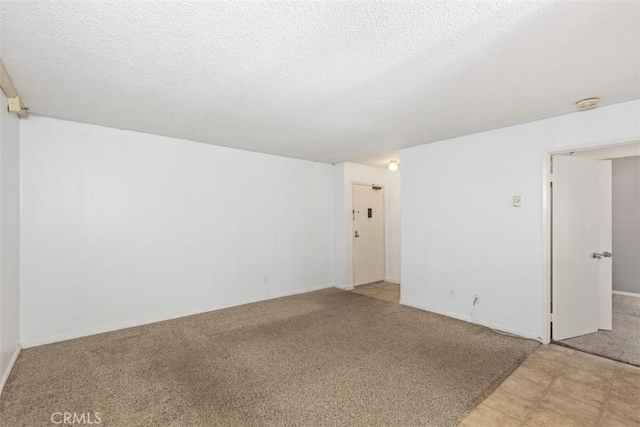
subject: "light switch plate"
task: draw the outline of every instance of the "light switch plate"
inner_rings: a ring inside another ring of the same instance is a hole
[[[7,98],[8,106],[8,111],[11,112],[16,113],[21,111],[22,109],[20,99],[17,95],[16,97],[11,98]]]
[[[514,196],[513,197],[513,207],[521,207],[521,202],[522,200],[520,195],[516,195]]]

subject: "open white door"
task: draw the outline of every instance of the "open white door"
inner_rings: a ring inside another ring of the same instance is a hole
[[[354,286],[361,285],[384,280],[385,276],[384,216],[384,189],[379,186],[372,185],[354,184],[353,189],[353,264]]]
[[[598,239],[599,244],[598,249],[603,253],[608,251],[609,256],[604,256],[598,258],[599,302],[599,308],[598,329],[603,330],[612,330],[612,319],[613,315],[612,286],[613,266],[611,252],[613,246],[612,241],[613,230],[612,229],[612,162],[609,160],[598,160],[599,183],[598,204],[599,204],[598,227],[599,234]]]
[[[611,229],[610,202],[610,184],[608,201],[606,195],[606,185],[601,185],[600,178],[604,173],[605,167],[600,165],[608,163],[610,172],[610,161],[597,161],[583,158],[566,156],[553,156],[552,190],[552,258],[553,340],[559,340],[595,332],[599,329],[601,318],[604,324],[611,321],[611,269],[607,277],[605,270],[600,268],[600,263],[610,263],[610,234],[608,246],[602,247],[600,230]],[[609,292],[609,307],[607,315],[605,304],[600,304],[601,296]],[[609,211],[609,218],[602,213]]]

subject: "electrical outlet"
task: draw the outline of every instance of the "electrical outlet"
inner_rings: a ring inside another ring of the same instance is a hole
[[[455,290],[451,289],[449,291],[449,298],[454,299],[455,297],[454,291]]]
[[[521,207],[522,202],[522,198],[520,195],[516,195],[514,196],[513,197],[513,207]]]

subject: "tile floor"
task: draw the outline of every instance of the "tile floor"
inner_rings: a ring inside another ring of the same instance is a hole
[[[460,424],[461,427],[540,426],[640,426],[640,368],[556,345],[540,345],[529,358]]]
[[[397,303],[400,301],[400,285],[382,281],[370,284],[358,286],[352,292],[356,293],[377,299]]]

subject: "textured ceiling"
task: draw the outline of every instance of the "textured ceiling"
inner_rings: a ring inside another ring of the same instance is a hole
[[[1,56],[25,102],[33,113],[262,152],[331,163],[351,161],[382,165],[401,148],[575,111],[574,102],[584,97],[601,96],[603,105],[640,98],[640,1],[464,1],[273,2],[269,1],[194,2],[15,1],[2,0]]]

